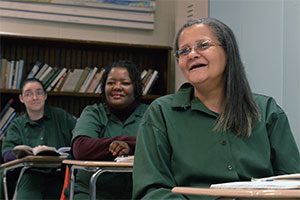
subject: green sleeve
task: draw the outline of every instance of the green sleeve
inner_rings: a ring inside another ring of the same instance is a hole
[[[269,113],[267,121],[267,127],[270,140],[272,156],[272,162],[274,174],[278,175],[282,174],[299,173],[300,171],[300,157],[298,148],[294,138],[286,115],[282,109],[276,104],[274,100],[272,100],[267,108]]]
[[[16,119],[12,121],[6,132],[6,134],[3,141],[2,148],[2,155],[6,152],[13,149],[16,145],[18,145],[22,144],[22,139],[20,135],[20,134],[22,131],[20,130],[22,126],[18,124],[18,120]]]
[[[141,124],[139,128],[136,149],[133,174],[133,199],[185,199],[182,195],[172,193],[171,190],[176,185],[170,168],[171,148],[167,138],[161,113],[158,106],[152,105],[145,114]]]
[[[87,106],[83,111],[78,119],[75,127],[73,131],[73,137],[72,142],[75,138],[79,136],[88,136],[94,138],[99,138],[100,136],[101,130],[103,129],[107,122],[107,120],[106,113],[101,103],[98,107],[95,103],[95,105]]]

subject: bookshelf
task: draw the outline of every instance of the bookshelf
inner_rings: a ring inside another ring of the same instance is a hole
[[[158,71],[159,75],[158,79],[152,89],[150,94],[143,97],[143,102],[149,103],[159,96],[167,94],[171,92],[173,79],[170,66],[171,54],[171,47],[165,46],[138,45],[134,44],[127,44],[93,41],[62,39],[16,35],[0,34],[1,51],[1,57],[10,60],[24,59],[24,77],[28,74],[36,61],[39,61],[57,67],[61,68],[65,67],[69,69],[75,69],[89,67],[103,67],[117,60],[130,60],[134,62],[138,65],[140,71],[151,68]],[[99,101],[100,94],[65,92],[48,92],[47,104],[61,107],[78,117],[85,106]],[[0,89],[0,108],[2,108],[11,97],[15,100],[13,106],[17,112],[23,112],[25,108],[18,99],[19,90],[7,89]]]

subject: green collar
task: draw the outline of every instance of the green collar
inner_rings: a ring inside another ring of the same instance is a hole
[[[184,83],[174,95],[174,98],[172,102],[172,106],[174,109],[187,110],[191,109],[192,110],[197,110],[213,116],[218,118],[219,114],[212,111],[207,108],[199,99],[194,96],[194,87],[189,83]]]
[[[32,121],[29,117],[27,111],[24,115],[25,121],[25,127],[28,123],[28,125],[38,125],[40,121],[41,122],[42,121],[51,119],[51,116],[50,111],[48,106],[45,106],[44,110],[44,114],[42,118],[43,119],[38,120],[38,122],[36,121]]]

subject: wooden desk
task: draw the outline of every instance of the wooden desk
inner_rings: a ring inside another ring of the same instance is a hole
[[[74,172],[75,169],[80,169],[91,172],[93,173],[90,179],[90,194],[91,199],[95,200],[96,198],[96,182],[100,174],[107,172],[129,173],[133,171],[133,163],[118,162],[98,161],[90,161],[70,160],[64,160],[63,162],[64,164],[71,165],[70,171],[71,175],[70,192],[70,200],[73,200],[74,192],[75,177]]]
[[[3,164],[0,167],[3,168],[3,177],[4,191],[5,199],[8,200],[7,180],[6,179],[7,171],[10,170],[22,167],[17,181],[13,199],[16,199],[18,185],[23,175],[26,170],[32,167],[47,168],[56,168],[60,167],[62,162],[66,157],[67,156],[59,156],[61,157],[55,156],[28,156],[23,158],[14,160]]]
[[[205,195],[209,196],[226,197],[238,198],[263,199],[300,199],[300,189],[298,190],[291,190],[287,189],[285,190],[258,189],[223,189],[207,188],[185,187],[173,187],[172,192],[176,193],[194,195]]]

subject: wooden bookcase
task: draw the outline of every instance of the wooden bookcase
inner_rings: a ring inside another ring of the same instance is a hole
[[[103,67],[117,60],[130,60],[137,64],[140,70],[152,68],[158,70],[159,77],[152,89],[150,95],[145,96],[142,101],[149,103],[156,98],[171,92],[173,79],[170,66],[171,54],[171,48],[164,46],[155,46],[137,45],[91,41],[34,37],[10,35],[2,35],[0,35],[1,48],[0,46],[1,57],[10,60],[25,59],[24,71],[25,77],[29,72],[36,61],[38,61],[49,64],[51,66],[71,68],[98,67]],[[61,107],[78,117],[85,106],[99,102],[99,94],[60,92],[48,92],[48,104]],[[19,90],[10,90],[0,89],[0,108],[2,108],[11,97],[15,100],[13,106],[18,112],[24,111],[24,106],[19,102],[18,98]]]

